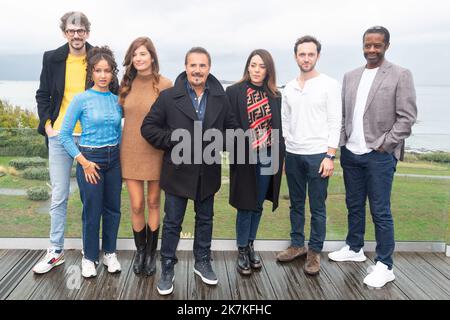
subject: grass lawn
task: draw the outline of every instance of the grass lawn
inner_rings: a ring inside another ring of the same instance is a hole
[[[446,180],[421,179],[406,177],[395,177],[392,198],[392,207],[395,225],[395,236],[398,241],[450,241],[450,237],[448,224],[449,218],[449,199],[450,181]],[[50,219],[44,202],[34,202],[20,196],[0,196],[0,237],[48,237]],[[345,204],[345,193],[342,176],[337,175],[330,180],[327,204],[327,240],[341,240],[345,239],[347,228],[347,220]],[[289,194],[284,176],[280,197],[280,206],[275,213],[270,212],[271,207],[270,202],[266,204],[258,234],[258,239],[289,239],[290,226],[289,215],[289,201],[284,198]],[[228,203],[228,184],[224,184],[216,196],[215,205],[214,230],[213,237],[223,239],[235,239],[235,221],[236,211]],[[81,237],[81,204],[78,191],[70,197],[67,221],[67,237]],[[119,234],[120,238],[132,238],[130,210],[127,190],[124,186],[122,196],[122,216]],[[445,166],[424,164],[413,167],[406,165],[404,169],[408,173],[420,174],[417,171],[446,172],[442,175],[450,175],[449,168]],[[192,203],[190,200],[182,229],[182,237],[188,238],[193,236],[194,216]],[[7,176],[0,178],[0,187],[20,188],[30,182],[21,178],[14,178]],[[368,213],[366,240],[374,240],[373,224]],[[308,239],[310,217],[308,205],[307,204],[306,234]],[[162,209],[164,199],[162,195]],[[226,169],[223,175],[227,175]],[[46,182],[37,182],[41,184]]]

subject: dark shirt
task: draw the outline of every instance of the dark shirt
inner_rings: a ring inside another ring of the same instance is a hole
[[[206,83],[202,96],[198,98],[196,93],[188,81],[186,79],[186,88],[188,93],[190,97],[194,108],[199,119],[199,120],[203,122],[205,113],[206,111],[207,100],[209,89],[208,85]]]

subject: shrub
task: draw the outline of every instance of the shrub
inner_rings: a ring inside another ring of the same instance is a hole
[[[28,157],[37,156],[47,158],[48,154],[46,145],[45,144],[45,139],[37,133],[36,129],[26,128],[4,128],[0,127],[0,156],[19,156]]]
[[[39,180],[46,181],[50,179],[49,175],[49,171],[48,168],[40,167],[42,168],[28,168],[23,171],[22,176],[24,178],[30,180]]]
[[[420,154],[419,157],[420,160],[435,162],[442,163],[450,163],[450,153],[444,152],[435,152],[431,153],[428,153]]]
[[[29,200],[38,201],[48,200],[50,197],[50,196],[46,187],[32,187],[27,190],[27,195]]]
[[[14,168],[18,170],[23,170],[30,167],[41,167],[46,166],[46,160],[42,158],[38,157],[34,157],[32,158],[19,158],[10,160],[9,165]]]

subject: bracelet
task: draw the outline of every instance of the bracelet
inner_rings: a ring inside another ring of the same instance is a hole
[[[82,166],[83,170],[85,170],[89,168],[89,166],[90,168],[93,163],[94,162],[89,161],[88,165],[84,166]]]

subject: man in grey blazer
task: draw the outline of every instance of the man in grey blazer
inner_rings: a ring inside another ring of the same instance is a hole
[[[390,206],[392,184],[397,161],[403,159],[405,139],[411,134],[411,127],[415,123],[417,115],[416,99],[413,79],[410,71],[389,62],[383,57],[389,46],[389,31],[383,27],[377,26],[368,29],[363,36],[363,49],[366,65],[344,75],[342,91],[343,109],[343,123],[340,142],[341,150],[341,165],[343,169],[346,192],[346,203],[348,211],[348,232],[345,245],[341,250],[330,253],[329,258],[335,261],[356,261],[361,262],[366,260],[363,250],[365,227],[365,212],[366,198],[368,197],[373,221],[375,225],[376,251],[375,266],[370,267],[363,283],[373,287],[383,287],[386,283],[395,279],[393,271],[394,233],[394,226]]]

